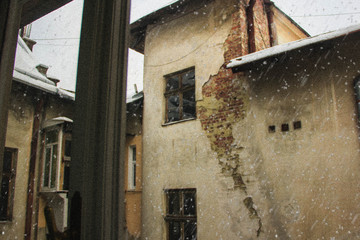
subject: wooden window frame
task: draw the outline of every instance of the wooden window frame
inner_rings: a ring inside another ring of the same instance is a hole
[[[182,121],[187,120],[191,120],[196,119],[196,110],[195,108],[195,113],[193,117],[189,118],[183,119],[183,93],[191,91],[195,92],[196,80],[195,69],[196,68],[192,67],[173,73],[164,76],[165,80],[165,91],[164,95],[165,99],[165,123],[173,123]],[[173,96],[178,94],[179,98],[179,120],[176,120],[170,121],[168,115],[168,97]],[[194,79],[194,84],[189,86],[183,87],[183,75],[190,72],[194,72],[195,80]],[[178,89],[170,90],[166,90],[166,86],[168,81],[171,77],[175,77],[178,76],[179,78],[179,85]],[[196,105],[196,98],[194,101]]]
[[[2,182],[4,179],[5,174],[9,179],[9,192],[7,202],[7,208],[6,213],[7,211],[6,217],[3,218],[1,215],[0,220],[0,222],[11,222],[12,220],[14,200],[15,185],[16,173],[17,159],[18,153],[18,149],[5,147],[4,150],[4,154],[7,152],[11,152],[12,157],[11,158],[11,172],[9,173],[4,173],[2,170]],[[1,197],[2,187],[3,183],[2,185],[1,183],[0,194]]]
[[[185,238],[185,232],[184,234],[185,229],[184,224],[187,222],[195,222],[195,223],[197,227],[197,206],[196,208],[197,199],[196,201],[197,196],[196,189],[194,188],[190,188],[186,189],[168,189],[164,190],[166,199],[166,214],[164,218],[164,219],[166,223],[167,240],[172,240],[174,239],[170,239],[169,226],[170,222],[180,222],[181,224],[181,239],[184,240]],[[190,193],[194,194],[195,198],[195,215],[185,215],[184,212],[185,207],[184,206],[185,193]],[[180,213],[178,214],[170,214],[169,211],[169,199],[170,193],[174,193],[179,194],[180,198],[179,200],[180,206]],[[196,236],[197,234],[197,228],[196,230]]]

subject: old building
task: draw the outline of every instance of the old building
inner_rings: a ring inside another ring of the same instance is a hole
[[[142,91],[132,96],[127,102],[127,109],[126,118],[127,122],[126,133],[126,143],[125,147],[126,151],[125,156],[125,175],[124,173],[125,181],[125,208],[127,232],[129,239],[140,239],[141,233],[141,207],[142,185],[142,124],[143,102],[144,97]]]
[[[360,26],[356,26],[278,46],[232,60],[228,67],[232,68],[234,74],[232,80],[242,87],[232,94],[242,103],[237,104],[243,113],[234,121],[226,120],[223,124],[231,124],[231,144],[220,147],[228,153],[222,164],[223,168],[231,172],[236,171],[242,179],[244,192],[250,197],[254,214],[261,222],[261,233],[265,238],[294,239],[359,239],[359,185],[360,179],[359,158],[359,98],[360,54],[354,50],[360,42]],[[206,127],[216,127],[216,124],[207,124]],[[213,133],[207,133],[210,140]]]
[[[144,89],[143,154],[142,237],[146,239],[269,239],[273,229],[264,220],[255,200],[262,197],[270,210],[274,211],[272,203],[264,200],[268,197],[260,187],[262,179],[256,179],[251,172],[250,152],[243,150],[250,147],[252,142],[242,144],[237,139],[251,137],[246,126],[242,128],[235,124],[246,116],[249,99],[240,95],[246,93],[248,87],[236,79],[231,70],[226,68],[226,64],[232,59],[279,44],[304,38],[309,35],[269,1],[256,0],[246,1],[200,1],[180,1],[144,17],[131,25],[132,48],[144,54]],[[255,186],[256,191],[248,187],[249,183]]]
[[[67,199],[68,171],[70,162],[69,153],[69,148],[71,140],[71,130],[74,101],[74,94],[56,87],[57,79],[47,77],[46,73],[48,67],[36,61],[30,49],[19,36],[17,47],[8,115],[8,124],[6,138],[1,191],[1,200],[0,207],[1,217],[0,228],[2,233],[0,239],[22,239],[30,234],[32,239],[46,239],[45,232],[46,225],[43,212],[46,205],[51,205],[56,213],[57,226],[62,230],[66,227],[67,217]]]

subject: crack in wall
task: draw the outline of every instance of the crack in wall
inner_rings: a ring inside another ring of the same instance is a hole
[[[237,11],[232,14],[232,25],[230,33],[224,43],[224,63],[220,68],[217,74],[210,77],[208,81],[202,86],[203,101],[198,102],[198,112],[202,127],[210,141],[212,150],[216,152],[222,172],[225,176],[231,176],[234,183],[234,190],[239,189],[247,196],[247,184],[249,180],[244,181],[244,173],[246,172],[245,159],[240,155],[244,152],[249,151],[244,147],[234,143],[233,128],[233,124],[237,123],[245,119],[249,107],[247,87],[246,83],[240,78],[244,76],[244,73],[232,73],[231,69],[226,69],[226,63],[231,59],[244,55],[248,53],[248,45],[247,16],[246,9],[249,2],[245,0],[240,2]],[[250,219],[254,219],[258,221],[258,228],[256,232],[257,237],[259,237],[263,226],[260,216],[255,207],[252,197],[246,197],[243,201],[244,205],[249,211]],[[256,3],[261,4],[262,0],[255,0]],[[265,23],[264,27],[268,27]]]

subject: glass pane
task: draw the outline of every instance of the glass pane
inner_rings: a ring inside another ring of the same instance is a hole
[[[195,98],[195,94],[194,90],[190,90],[192,91],[187,91],[183,93],[183,119],[193,118],[196,117],[196,107]]]
[[[45,162],[44,177],[44,184],[43,182],[44,187],[48,187],[49,185],[49,170],[50,166],[51,152],[51,148],[46,148],[45,158]]]
[[[179,111],[179,96],[177,95],[173,96],[170,96],[168,99],[168,104],[167,102],[168,110],[167,117],[168,122],[180,120]]]
[[[54,143],[58,141],[58,130],[52,130],[47,132],[46,133],[46,144],[50,143]]]
[[[173,76],[175,77],[171,77],[167,79],[166,91],[177,89],[179,88],[179,76]]]
[[[168,194],[168,202],[169,200],[168,207],[169,205],[168,214],[171,215],[179,215],[180,213],[180,202],[179,193],[177,192],[171,192],[169,193]]]
[[[191,70],[191,71],[184,73],[182,77],[182,83],[183,87],[193,85],[195,85],[195,74],[194,70]]]
[[[51,162],[51,186],[49,187],[53,188],[55,187],[56,179],[57,163],[57,145],[53,145],[52,164]]]
[[[184,239],[187,240],[196,240],[197,238],[196,234],[197,230],[197,226],[196,222],[192,221],[188,221],[183,225],[185,225],[184,234]]]
[[[179,222],[169,222],[169,239],[172,240],[181,240],[181,223]]]
[[[196,215],[196,204],[195,193],[184,193],[184,215]]]

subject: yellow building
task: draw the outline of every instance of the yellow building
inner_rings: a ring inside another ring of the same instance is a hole
[[[46,239],[46,226],[43,214],[45,205],[53,206],[57,217],[56,221],[60,230],[65,230],[67,221],[67,197],[68,171],[70,162],[69,147],[71,140],[71,130],[74,101],[74,94],[56,87],[57,80],[51,79],[46,76],[47,66],[39,64],[33,56],[31,51],[24,41],[19,36],[18,41],[8,116],[8,123],[5,147],[4,169],[2,181],[0,211],[1,215],[0,229],[3,233],[0,239],[21,239],[25,236],[30,239]]]
[[[125,161],[125,208],[127,232],[129,239],[140,239],[141,233],[141,206],[142,184],[142,122],[143,100],[143,92],[135,94],[131,100],[127,102],[127,120],[126,143],[125,150],[126,148]]]

